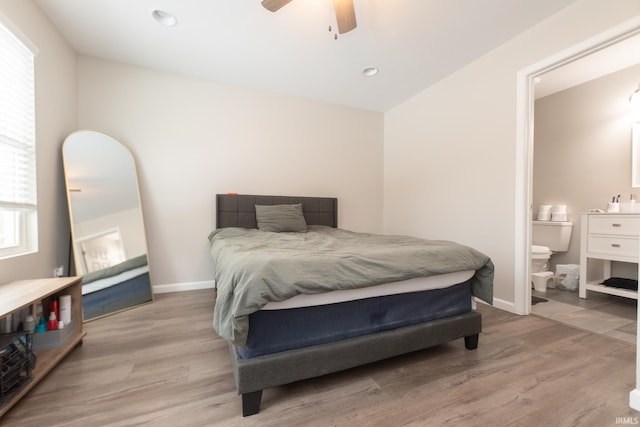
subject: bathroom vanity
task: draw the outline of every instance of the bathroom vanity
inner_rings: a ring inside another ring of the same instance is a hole
[[[579,298],[587,298],[587,291],[592,291],[636,299],[638,299],[638,291],[606,286],[599,283],[611,276],[611,261],[639,263],[640,245],[639,237],[640,233],[640,213],[589,213],[582,215],[581,232]],[[587,274],[590,260],[602,260],[603,266],[603,275],[595,280],[590,279]]]

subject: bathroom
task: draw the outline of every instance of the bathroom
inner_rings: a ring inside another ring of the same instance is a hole
[[[640,111],[631,107],[629,99],[640,83],[640,60],[633,65],[550,95],[540,97],[536,90],[533,171],[533,191],[532,218],[536,219],[540,205],[567,205],[567,221],[573,222],[568,250],[553,254],[549,261],[549,271],[556,271],[557,264],[580,264],[580,253],[581,214],[593,209],[607,210],[608,203],[619,196],[619,202],[628,202],[632,195],[637,201],[640,196],[640,188],[632,187],[631,143],[633,122],[640,120]],[[612,262],[612,276],[638,279],[638,264]],[[597,303],[579,299],[577,291],[563,291],[559,299],[589,309]],[[628,302],[625,298],[594,295],[589,291],[588,299],[609,303],[634,304],[627,311],[635,313],[635,301]],[[590,275],[596,274],[601,267],[597,262],[589,262]],[[532,307],[533,314],[545,313],[544,304],[537,304]],[[533,292],[537,296],[558,295],[558,290],[550,289],[545,293]],[[553,288],[553,282],[548,282],[549,288]]]

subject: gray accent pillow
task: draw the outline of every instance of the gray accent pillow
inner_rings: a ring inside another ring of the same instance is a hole
[[[257,225],[258,229],[262,231],[283,232],[307,232],[307,225],[303,215],[302,204],[263,205],[255,205]]]

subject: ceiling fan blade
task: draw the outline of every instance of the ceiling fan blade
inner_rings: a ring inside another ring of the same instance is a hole
[[[293,0],[262,0],[262,6],[268,10],[272,12],[274,12],[278,10]]]
[[[357,27],[354,5],[353,0],[334,0],[334,5],[338,27],[339,34],[347,33]]]

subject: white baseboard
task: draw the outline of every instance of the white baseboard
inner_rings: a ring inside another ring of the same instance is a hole
[[[494,298],[493,301],[493,306],[496,308],[507,311],[511,313],[517,314],[515,310],[515,304],[512,302],[507,301],[496,298]]]
[[[496,308],[510,312],[515,314],[514,307],[515,307],[514,303],[494,298],[493,301],[492,306]],[[489,305],[488,303],[484,301],[477,297],[473,297],[473,299],[476,303],[480,303],[485,305]]]
[[[631,408],[635,410],[640,411],[640,391],[636,388],[630,392],[630,396],[629,405]]]
[[[211,289],[215,288],[215,283],[214,279],[209,281],[189,282],[172,284],[156,285],[153,286],[153,292],[159,294],[163,293],[180,292],[197,290],[206,289]]]

